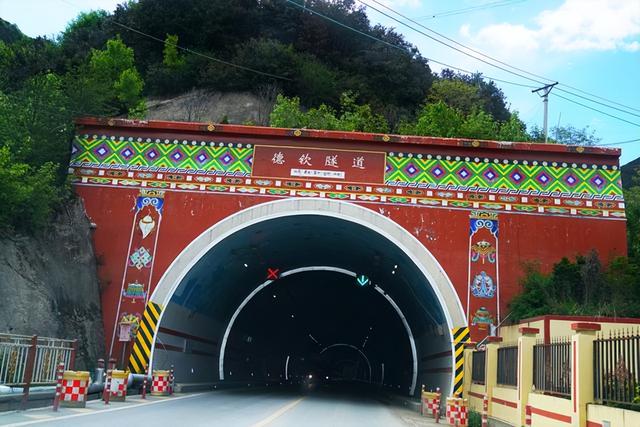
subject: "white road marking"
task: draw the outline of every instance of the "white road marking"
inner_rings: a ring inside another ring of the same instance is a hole
[[[306,397],[301,397],[293,402],[281,408],[277,411],[272,414],[268,417],[252,425],[251,427],[262,427],[266,426],[285,413],[294,407],[302,401]]]
[[[16,427],[21,426],[30,425],[67,419],[92,415],[96,415],[123,410],[134,408],[162,403],[171,402],[188,398],[197,397],[206,393],[196,393],[198,394],[193,394],[175,397],[165,400],[158,400],[150,401],[129,406],[123,406],[106,409],[97,409],[90,412],[80,413],[56,417],[49,417],[45,419],[8,424],[8,426],[12,426]]]

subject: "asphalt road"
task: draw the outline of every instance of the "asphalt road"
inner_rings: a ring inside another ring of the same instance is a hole
[[[436,425],[414,412],[383,403],[372,395],[351,390],[324,390],[303,394],[295,390],[270,389],[266,388],[176,395],[169,397],[149,397],[146,401],[137,396],[130,396],[125,403],[114,402],[107,406],[99,401],[90,401],[85,409],[63,408],[56,414],[49,408],[37,409],[20,412],[0,414],[0,425],[26,426],[31,425],[64,426],[170,426],[175,427],[200,426],[251,427],[349,426],[388,427],[425,426]]]

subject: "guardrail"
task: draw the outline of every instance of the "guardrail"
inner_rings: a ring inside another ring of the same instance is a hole
[[[479,384],[485,384],[485,374],[486,352],[482,351],[475,350],[472,354],[472,382]]]
[[[518,346],[509,345],[511,346],[504,346],[497,349],[497,385],[517,386],[518,351]]]
[[[571,392],[571,343],[568,339],[546,344],[537,344],[533,346],[534,366],[533,382],[536,391],[546,393],[565,398],[570,398]]]
[[[0,333],[0,385],[15,386],[23,386],[27,388],[32,385],[56,384],[56,367],[58,363],[63,362],[66,369],[73,369],[75,364],[75,357],[77,349],[77,340],[70,340],[53,338]]]
[[[622,403],[635,403],[634,401],[640,393],[638,387],[640,383],[640,334],[631,335],[627,332],[617,332],[609,335],[609,338],[600,337],[594,341],[594,395],[596,400],[601,402]]]

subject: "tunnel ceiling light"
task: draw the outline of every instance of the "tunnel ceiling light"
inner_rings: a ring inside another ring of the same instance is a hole
[[[274,300],[276,297],[276,295],[274,293],[273,296]]]
[[[397,263],[395,266],[394,264],[394,269],[397,269],[398,267]]]
[[[248,268],[248,264],[246,263],[243,264],[245,268]]]

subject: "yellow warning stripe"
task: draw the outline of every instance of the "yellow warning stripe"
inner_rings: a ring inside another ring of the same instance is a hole
[[[129,360],[129,370],[133,373],[143,373],[149,362],[153,338],[155,334],[162,309],[157,303],[149,302],[146,307],[139,325],[134,344]]]
[[[455,397],[461,397],[463,390],[464,364],[464,345],[470,338],[469,327],[460,327],[458,328],[453,328],[452,331],[454,347],[455,363],[453,395]]]

